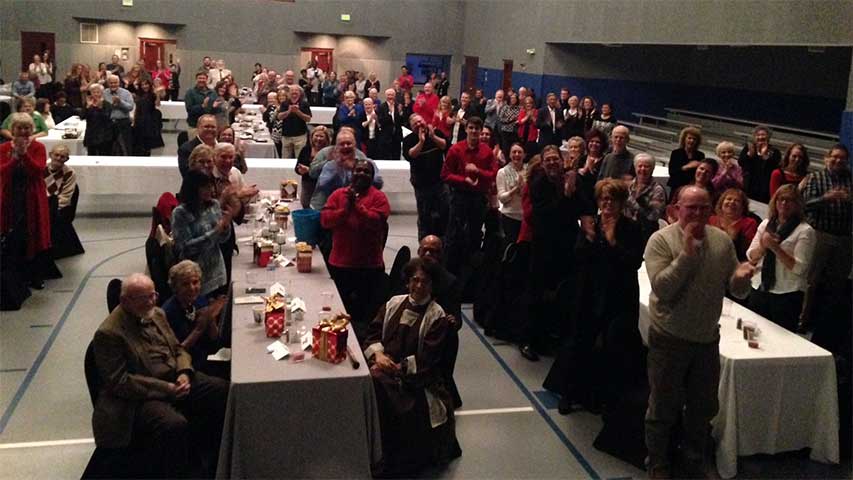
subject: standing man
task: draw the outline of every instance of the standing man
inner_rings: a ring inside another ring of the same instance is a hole
[[[198,134],[181,145],[178,150],[178,166],[182,177],[184,177],[189,169],[189,158],[194,148],[202,143],[212,148],[216,145],[217,131],[217,126],[216,117],[210,113],[200,116],[197,122],[197,129],[193,130]]]
[[[418,238],[421,239],[429,235],[444,236],[449,208],[449,196],[447,184],[443,183],[441,175],[447,143],[443,133],[426,122],[423,117],[417,114],[413,114],[409,121],[412,133],[406,136],[403,142],[403,154],[405,159],[410,162],[410,181],[414,187],[417,209]]]
[[[288,99],[281,104],[278,110],[277,117],[282,123],[282,158],[298,158],[300,152],[307,142],[307,123],[311,121],[312,115],[311,109],[309,104],[303,97],[303,91],[301,87],[292,85],[289,89]]]
[[[200,71],[196,75],[196,85],[185,93],[185,106],[187,113],[188,135],[191,138],[197,135],[196,129],[198,120],[202,115],[213,114],[221,102],[217,100],[217,93],[208,88],[208,73]]]
[[[209,73],[210,69],[213,68],[212,60],[210,56],[205,56],[203,59],[203,63],[199,68],[196,73],[204,73],[206,76],[206,80]]]
[[[504,104],[504,91],[500,89],[496,91],[493,99],[487,101],[484,111],[485,112],[484,125],[491,128],[493,132],[498,132],[500,127],[499,122],[499,113]]]
[[[466,125],[469,120],[474,117],[480,118],[479,108],[477,104],[472,104],[469,92],[463,92],[460,97],[460,105],[453,114],[454,124],[451,131],[451,136],[449,140],[451,145],[465,140],[467,136],[466,129]]]
[[[611,142],[612,150],[603,158],[598,180],[608,178],[632,180],[635,175],[633,159],[634,154],[626,148],[630,140],[628,128],[622,125],[615,126],[611,133]]]
[[[306,73],[310,86],[310,91],[308,94],[310,105],[321,106],[322,104],[321,89],[321,85],[325,78],[325,74],[322,69],[319,68],[314,60],[309,60],[307,70],[306,68]]]
[[[220,81],[224,80],[228,76],[233,74],[230,69],[225,68],[225,64],[224,60],[220,59],[215,62],[215,67],[210,69],[208,73],[208,83],[211,87],[217,85]]]
[[[398,78],[399,86],[400,90],[404,92],[406,91],[411,92],[414,85],[414,77],[410,74],[407,65],[402,65],[400,71],[401,69],[401,74]],[[431,117],[428,118],[431,120]]]
[[[422,116],[427,122],[432,123],[439,103],[439,97],[434,92],[432,83],[427,82],[424,86],[423,91],[418,94],[413,106],[413,112]]]
[[[812,319],[819,319],[822,327],[832,327],[829,323],[844,324],[827,314],[841,310],[829,308],[838,299],[849,299],[850,292],[847,282],[851,269],[851,257],[853,249],[853,210],[851,202],[851,193],[853,184],[848,164],[849,154],[848,149],[841,143],[832,147],[824,159],[826,167],[823,171],[810,174],[805,180],[802,195],[805,202],[805,213],[807,221],[816,231],[817,239],[809,279],[809,285],[802,312],[800,330],[808,330],[812,328]],[[821,301],[816,301],[819,292]],[[824,311],[824,316],[815,314]]]
[[[332,249],[327,263],[347,312],[352,315],[353,328],[359,340],[363,340],[369,323],[384,300],[387,293],[387,277],[384,270],[383,250],[390,208],[387,197],[373,185],[375,171],[372,163],[366,160],[357,160],[353,169],[351,185],[334,190],[321,212],[321,223],[324,228],[332,231]]]
[[[562,131],[565,121],[563,111],[560,107],[557,97],[554,93],[549,93],[546,98],[546,106],[539,109],[537,116],[537,127],[539,130],[539,142],[540,149],[547,145],[553,145],[559,147],[562,143]]]
[[[402,132],[403,123],[402,106],[396,102],[396,91],[392,88],[385,90],[385,99],[387,100],[378,107],[379,132],[379,141],[383,159],[394,160],[399,160],[401,152]]]
[[[120,78],[124,76],[125,70],[123,66],[121,65],[120,60],[118,55],[112,55],[110,63],[106,65],[107,71],[111,74],[119,76]]]
[[[688,186],[682,189],[677,202],[678,222],[656,232],[651,237],[645,250],[646,268],[651,285],[648,366],[650,393],[645,423],[649,459],[648,472],[650,478],[670,478],[673,474],[670,462],[670,449],[673,430],[683,413],[685,475],[704,475],[705,447],[711,421],[718,412],[719,358],[719,320],[726,288],[739,298],[747,297],[754,268],[748,263],[738,264],[734,246],[726,233],[707,224],[712,208],[710,195],[703,188]]]
[[[103,322],[95,333],[92,345],[101,386],[96,399],[92,422],[97,447],[112,449],[129,447],[132,439],[151,448],[152,454],[144,465],[154,469],[145,475],[157,478],[182,478],[199,471],[200,464],[193,469],[191,450],[196,448],[214,470],[221,437],[229,384],[224,380],[193,370],[190,356],[175,337],[163,310],[156,306],[157,296],[152,280],[144,274],[136,273],[122,281],[120,303]]]
[[[462,407],[462,400],[453,376],[459,345],[458,332],[462,327],[461,294],[464,288],[455,276],[447,270],[443,264],[443,244],[440,238],[434,235],[429,235],[421,239],[417,253],[418,257],[424,261],[435,265],[438,273],[437,280],[433,287],[433,297],[448,316],[448,322],[451,327],[445,338],[445,344],[441,362],[443,373],[452,397],[455,409]]]
[[[114,154],[121,156],[128,156],[132,154],[132,129],[130,113],[135,107],[135,103],[132,94],[127,90],[120,87],[120,80],[118,76],[114,75],[109,75],[107,80],[109,88],[104,92],[104,100],[112,104],[111,114],[110,115],[113,125],[115,142],[113,150]]]
[[[450,210],[446,237],[448,266],[451,272],[458,274],[461,268],[480,247],[482,229],[488,204],[488,197],[494,185],[498,166],[490,148],[478,140],[484,124],[479,117],[473,117],[466,123],[467,140],[450,147],[440,176],[449,186],[451,190]]]

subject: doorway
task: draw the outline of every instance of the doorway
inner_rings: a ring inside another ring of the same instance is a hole
[[[502,89],[507,93],[512,87],[513,59],[504,59],[503,64]]]
[[[313,60],[322,71],[326,73],[331,72],[333,68],[333,49],[323,48],[302,48],[303,55],[301,56],[305,57],[307,52],[308,60]],[[303,65],[307,63],[307,60],[299,67],[303,69]]]
[[[174,48],[176,44],[175,40],[154,39],[146,38],[139,38],[139,58],[145,61],[145,68],[148,72],[156,70],[156,63],[159,59],[165,67],[168,65],[166,55],[167,49],[174,53]]]
[[[34,55],[38,54],[42,57],[42,61],[53,63],[55,72],[59,71],[54,57],[55,51],[55,38],[54,33],[44,32],[25,32],[21,31],[21,71],[28,70],[29,65],[32,61]],[[48,58],[45,58],[45,52],[48,52]]]
[[[477,80],[477,73],[479,61],[479,57],[464,56],[464,67],[463,92],[466,91],[471,92],[476,88]]]

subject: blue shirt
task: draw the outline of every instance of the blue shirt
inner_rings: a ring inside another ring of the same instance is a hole
[[[130,119],[130,112],[135,108],[135,103],[132,95],[128,90],[119,87],[115,94],[107,87],[104,91],[103,98],[112,105],[110,117],[113,120]],[[113,96],[117,96],[119,99],[118,105],[113,104]]]
[[[20,82],[20,80],[13,81],[12,91],[15,96],[24,97],[34,97],[35,93],[35,87],[33,82],[28,80],[25,82]]]
[[[178,341],[182,342],[188,337],[195,327],[195,319],[192,320],[187,317],[187,313],[180,304],[175,296],[171,296],[162,306],[168,321]],[[197,370],[202,370],[207,361],[207,355],[215,353],[216,347],[215,343],[206,333],[201,335],[194,345],[186,351],[192,356],[192,365]],[[209,302],[206,296],[200,294],[194,302],[195,311],[197,316],[199,310],[207,306]]]
[[[339,188],[350,185],[352,176],[352,171],[342,166],[337,162],[332,160],[325,163],[317,183],[316,188],[312,196],[310,204],[311,208],[315,210],[321,210],[324,206],[330,194]],[[368,159],[373,166],[374,172],[373,186],[380,190],[384,183],[382,178],[374,162]]]

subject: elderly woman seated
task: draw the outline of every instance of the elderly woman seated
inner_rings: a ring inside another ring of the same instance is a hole
[[[208,367],[207,356],[217,351],[220,334],[219,317],[227,298],[223,295],[211,300],[201,294],[202,273],[198,264],[190,260],[183,260],[172,267],[169,271],[169,285],[174,293],[162,306],[173,332],[183,348],[192,356],[192,365],[197,370],[216,375]]]
[[[374,476],[411,476],[425,467],[445,464],[462,454],[456,438],[452,399],[445,383],[446,376],[439,370],[446,337],[450,328],[446,314],[433,298],[433,289],[438,281],[439,271],[435,265],[416,258],[403,267],[409,293],[392,297],[379,311],[369,327],[367,336],[363,344],[376,390],[382,435],[383,461],[374,470]]]
[[[61,144],[53,147],[49,155],[50,160],[44,172],[44,178],[50,210],[51,222],[51,241],[53,258],[57,259],[84,253],[85,251],[72,224],[76,213],[76,201],[75,190],[77,192],[76,175],[72,169],[65,164],[69,158],[69,148],[65,145]]]

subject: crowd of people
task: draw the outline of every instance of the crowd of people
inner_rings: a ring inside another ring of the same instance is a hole
[[[723,296],[729,296],[790,331],[814,331],[812,340],[836,352],[849,342],[850,324],[839,319],[839,306],[849,308],[853,222],[848,148],[838,143],[827,151],[824,170],[809,172],[808,147],[796,142],[783,153],[773,145],[770,128],[759,126],[739,153],[730,141],[717,144],[714,158],[704,156],[701,129],[685,127],[670,158],[668,186],[654,180],[655,157],[630,150],[630,130],[618,124],[611,104],[572,95],[568,88],[539,97],[527,87],[497,92],[488,100],[482,90],[462,92],[458,100],[449,98],[447,76],[439,73],[416,94],[407,66],[382,94],[375,74],[323,72],[311,61],[298,77],[289,69],[282,76],[257,64],[251,90],[264,105],[263,116],[281,157],[297,159],[302,207],[317,210],[324,235],[319,246],[363,347],[378,392],[386,457],[376,474],[405,475],[427,457],[442,462],[461,454],[453,432],[453,410],[462,404],[452,378],[463,300],[504,306],[477,320],[489,335],[516,342],[521,356],[535,362],[544,354],[557,356],[544,386],[560,396],[561,414],[581,408],[607,416],[620,408],[627,392],[644,385],[650,390],[645,431],[649,473],[657,479],[675,474],[671,458],[680,444],[686,473],[702,467],[708,423],[717,412],[719,317]],[[183,181],[170,224],[175,260],[171,281],[176,295],[163,306],[172,325],[168,334],[146,336],[147,348],[206,352],[220,338],[215,319],[230,282],[230,265],[235,246],[234,225],[243,222],[245,206],[259,191],[242,179],[247,167],[230,125],[240,105],[233,76],[223,63],[206,57],[185,97],[190,131],[177,156]],[[140,120],[127,118],[130,111],[157,110],[156,86],[144,76],[176,84],[180,68],[148,73],[136,66],[122,76],[116,57],[100,77],[85,78],[78,67],[64,98],[87,118],[90,155],[132,150],[140,140]],[[25,111],[10,116],[11,141],[2,145],[2,232],[26,230],[27,260],[50,245],[33,216],[43,215],[45,154],[37,139],[35,113]],[[406,266],[403,285],[386,275],[383,254],[392,206],[382,191],[383,179],[373,159],[400,159],[409,161],[417,208],[418,258]],[[142,389],[128,386],[118,370],[104,369],[112,396],[176,399],[170,406],[182,411],[186,370],[206,368],[195,358],[141,369],[158,380]],[[113,313],[99,332],[126,316],[142,329],[161,314],[146,279],[132,278],[122,295],[122,315]],[[651,285],[649,345],[644,347],[637,328],[640,301],[637,271],[644,261]],[[312,105],[336,106],[333,127],[309,127]],[[484,272],[513,274],[500,289],[483,288]],[[765,220],[749,212],[750,200],[770,203]],[[403,438],[425,439],[421,452],[406,449]],[[107,332],[96,336],[95,352],[106,350]],[[429,392],[414,399],[399,382]],[[112,126],[112,137],[97,137],[97,125]],[[139,407],[155,417],[175,415],[146,410],[147,400]]]

